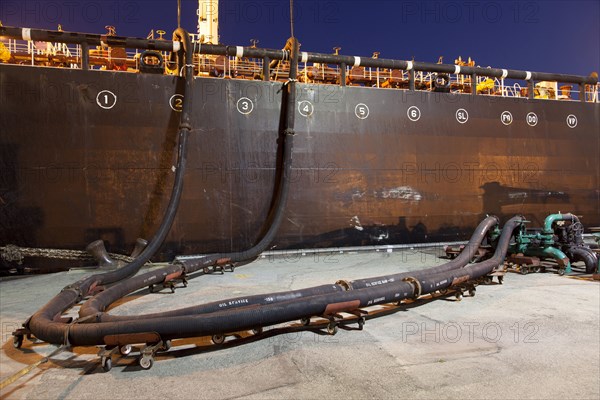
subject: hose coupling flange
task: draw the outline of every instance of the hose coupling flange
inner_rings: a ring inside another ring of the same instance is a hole
[[[79,301],[84,297],[80,287],[76,286],[70,286],[67,286],[61,290],[61,294],[63,292],[71,291],[75,293],[77,297],[76,297],[78,302]]]
[[[412,298],[415,300],[421,296],[422,292],[422,288],[421,284],[419,280],[413,277],[407,277],[402,280],[413,285],[414,289],[414,293]]]
[[[346,291],[354,290],[352,285],[351,282],[344,280],[339,280],[335,282],[335,283],[340,286]]]
[[[192,128],[191,124],[186,122],[182,122],[181,124],[180,122],[179,129],[182,130],[184,129],[191,132]]]

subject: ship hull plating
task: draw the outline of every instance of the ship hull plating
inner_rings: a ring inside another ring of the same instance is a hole
[[[462,95],[391,89],[299,84],[292,184],[285,220],[272,246],[278,249],[464,240],[484,214],[511,215],[519,212],[539,226],[547,214],[565,210],[581,216],[585,226],[600,225],[600,108],[598,104],[574,102]],[[2,108],[0,147],[0,243],[34,247],[85,248],[85,244],[99,238],[106,240],[111,252],[128,252],[137,237],[150,238],[160,222],[172,186],[179,99],[173,95],[181,91],[183,82],[173,76],[73,70],[2,65],[0,69],[0,97]],[[279,82],[199,78],[195,79],[193,124],[184,192],[177,218],[160,256],[167,259],[176,255],[246,249],[258,240],[272,201],[276,176],[281,96]]]

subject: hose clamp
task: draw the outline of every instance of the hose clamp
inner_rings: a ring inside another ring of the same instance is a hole
[[[83,323],[87,321],[94,320],[99,323],[102,313],[95,313],[85,317],[77,319],[75,319],[68,324],[64,335],[64,341],[63,345],[69,347],[71,346],[69,340],[70,331],[73,326],[77,324]]]
[[[288,80],[284,82],[283,83],[283,87],[284,87],[290,84],[291,83],[299,82],[298,81],[298,79],[296,79],[288,78]]]
[[[72,322],[68,324],[65,330],[64,335],[64,339],[63,346],[69,347],[71,346],[69,341],[70,331],[73,325],[77,323],[77,320],[73,320]]]

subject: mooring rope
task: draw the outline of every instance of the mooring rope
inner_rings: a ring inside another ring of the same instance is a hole
[[[28,366],[22,369],[8,378],[0,382],[0,390],[4,389],[7,386],[15,382],[42,364],[46,363],[46,362],[50,361],[50,358],[68,349],[69,346],[62,345],[50,354],[44,357],[40,360],[35,363]]]

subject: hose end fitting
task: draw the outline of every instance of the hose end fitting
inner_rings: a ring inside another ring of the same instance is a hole
[[[352,285],[351,282],[344,280],[339,280],[335,282],[335,283],[340,286],[346,291],[354,290]]]
[[[414,289],[413,300],[415,300],[421,296],[422,292],[422,288],[421,284],[419,280],[413,277],[407,277],[402,280],[413,285]]]

